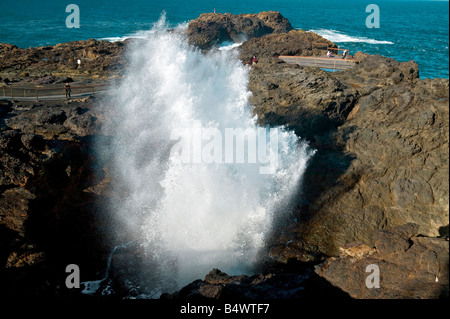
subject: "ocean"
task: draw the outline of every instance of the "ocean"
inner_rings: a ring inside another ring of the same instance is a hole
[[[449,78],[449,1],[373,0],[366,1],[358,0],[335,1],[331,0],[270,0],[248,1],[243,0],[211,1],[203,0],[175,1],[135,0],[131,1],[117,0],[48,0],[44,1],[24,0],[11,1],[1,0],[0,18],[2,22],[0,28],[0,42],[10,43],[22,48],[42,46],[77,40],[96,39],[117,40],[138,35],[151,28],[165,10],[169,25],[175,26],[196,18],[202,13],[206,12],[253,13],[272,10],[279,11],[297,28],[314,31],[352,52],[360,51],[392,57],[399,61],[415,60],[419,65],[421,78]],[[66,13],[66,5],[76,3],[80,10],[80,28],[67,28],[65,21],[70,13]],[[370,13],[366,13],[366,7],[373,3],[378,5],[380,14],[380,28],[367,28],[366,19]]]

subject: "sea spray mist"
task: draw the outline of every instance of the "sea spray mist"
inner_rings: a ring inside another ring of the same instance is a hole
[[[290,202],[296,194],[307,162],[313,151],[292,132],[280,127],[275,129],[265,128],[267,134],[263,140],[248,100],[251,94],[247,88],[249,67],[243,66],[234,50],[213,50],[206,54],[189,45],[181,29],[167,31],[163,17],[145,37],[130,44],[127,55],[128,69],[115,94],[107,103],[115,123],[113,142],[109,152],[112,156],[114,180],[124,193],[120,200],[113,198],[110,207],[119,225],[115,231],[129,232],[149,262],[146,271],[153,273],[145,296],[157,298],[161,292],[172,292],[197,279],[201,279],[214,267],[230,274],[251,274],[275,219],[288,211]],[[180,152],[173,150],[184,136],[192,136],[200,122],[200,145],[189,144],[192,161],[180,160]],[[257,150],[277,160],[272,170],[261,173],[267,162],[249,161]],[[217,157],[217,152],[233,161],[214,161],[194,160],[198,151]],[[245,132],[245,136],[236,136],[233,144],[226,143],[224,139],[229,130]],[[239,151],[238,146],[245,149],[242,159],[231,153]],[[208,143],[217,146],[206,150]],[[176,138],[177,132],[186,132]]]

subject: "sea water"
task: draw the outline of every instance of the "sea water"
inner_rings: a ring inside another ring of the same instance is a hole
[[[279,11],[292,23],[293,27],[316,32],[353,53],[361,51],[373,54],[379,54],[402,61],[415,60],[419,65],[421,78],[449,77],[449,1],[380,0],[376,1],[348,0],[344,1],[324,0],[307,1],[303,0],[217,1],[195,0],[181,2],[173,0],[162,1],[146,0],[123,1],[119,0],[82,0],[70,1],[50,0],[43,2],[30,0],[12,1],[1,0],[0,18],[2,22],[0,26],[0,42],[11,43],[23,48],[34,46],[54,45],[61,42],[94,38],[114,41],[130,37],[142,37],[158,19],[162,11],[167,11],[167,22],[173,27],[198,17],[202,13],[215,11],[221,13],[255,13],[272,10]],[[68,15],[65,11],[66,6],[73,3],[80,7],[80,28],[67,28],[65,22]],[[367,28],[366,23],[366,7],[372,3],[377,4],[380,10],[380,28]]]

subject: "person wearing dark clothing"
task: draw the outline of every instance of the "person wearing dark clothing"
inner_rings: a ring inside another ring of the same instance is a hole
[[[70,98],[71,96],[71,88],[68,82],[67,84],[66,82],[65,87],[65,94],[66,98]]]
[[[343,53],[342,59],[345,59],[348,55],[349,51],[347,50],[346,49]]]

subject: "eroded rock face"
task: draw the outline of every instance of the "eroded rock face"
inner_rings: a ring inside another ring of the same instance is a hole
[[[279,242],[271,252],[274,259],[281,260],[294,258],[306,261],[320,260],[321,256],[337,256],[339,248],[356,241],[374,245],[373,233],[378,230],[413,222],[419,225],[419,233],[428,236],[438,236],[440,229],[448,224],[448,102],[448,79],[422,80],[418,79],[418,66],[413,62],[401,62],[378,56],[369,56],[362,59],[360,64],[351,69],[339,72],[326,72],[318,69],[294,66],[269,60],[261,62],[251,68],[249,87],[253,94],[251,102],[261,124],[286,125],[291,128],[301,137],[306,139],[317,152],[310,162],[304,177],[303,190],[293,217],[303,222],[290,224],[291,232],[278,234],[274,240]]]
[[[439,229],[448,225],[448,115],[448,98],[440,99],[425,89],[427,82],[420,80],[375,91],[369,95],[360,99],[356,105],[351,118],[338,128],[334,135],[342,147],[342,152],[350,157],[346,170],[338,177],[334,186],[324,190],[316,200],[320,207],[306,227],[304,240],[314,244],[329,255],[335,255],[339,247],[353,241],[361,241],[368,244],[373,244],[372,233],[377,230],[413,222],[419,225],[419,233],[428,236],[439,236]],[[436,84],[442,82],[437,79]]]
[[[375,232],[375,247],[373,248],[357,242],[351,247],[342,248],[339,257],[329,259],[316,267],[316,272],[334,285],[347,292],[351,297],[361,299],[432,299],[448,297],[449,267],[448,269],[449,257],[448,253],[449,245],[448,239],[442,238],[418,237],[418,225],[408,224],[388,230],[382,230]],[[380,276],[379,287],[374,287],[370,285],[375,283],[375,279],[369,278],[369,287],[365,286],[367,277],[373,273],[372,265],[378,266]],[[370,264],[369,271],[365,270]]]
[[[344,123],[348,115],[352,111],[353,107],[359,96],[357,90],[322,70],[304,70],[292,65],[282,64],[272,64],[268,66],[261,64],[253,68],[250,74],[249,88],[253,94],[250,98],[250,102],[254,108],[254,113],[258,115],[259,122],[274,125],[286,125],[295,130],[298,136],[311,139],[315,135],[328,131],[332,128]]]
[[[207,13],[200,15],[197,19],[190,21],[186,33],[190,43],[202,49],[209,49],[214,46],[226,41],[230,41],[240,43],[252,38],[259,37],[272,33],[280,33],[289,31],[293,29],[289,21],[278,12],[264,12],[257,14],[247,14],[235,15],[227,13],[223,14],[217,13]]]
[[[11,104],[5,112],[0,133],[0,276],[2,283],[1,297],[27,297],[37,295],[44,297],[67,296],[68,291],[60,288],[65,276],[64,270],[67,265],[74,263],[82,267],[88,276],[94,276],[104,267],[109,247],[108,239],[102,237],[102,228],[105,222],[100,222],[101,216],[98,212],[101,202],[106,201],[105,192],[109,179],[102,175],[100,170],[96,170],[92,141],[93,134],[101,134],[99,124],[92,109],[93,98],[83,100],[60,102]],[[102,183],[107,185],[96,187]]]

